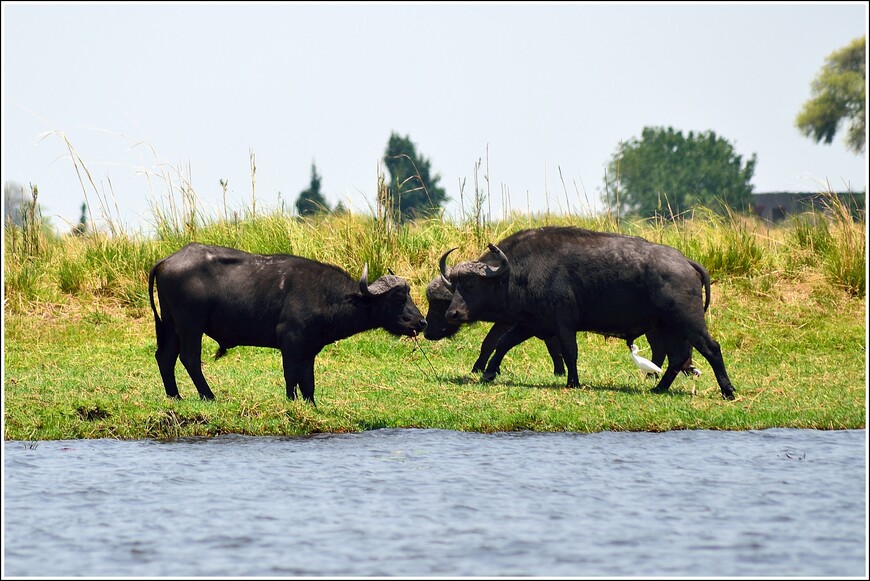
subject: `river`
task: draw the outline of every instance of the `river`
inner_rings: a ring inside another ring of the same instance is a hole
[[[867,576],[867,430],[826,431],[782,429],[737,432],[679,431],[660,433],[468,433],[439,430],[386,429],[354,434],[284,438],[231,436],[160,441],[78,440],[4,443],[4,576],[647,576]]]

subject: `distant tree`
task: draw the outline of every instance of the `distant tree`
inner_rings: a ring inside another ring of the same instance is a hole
[[[4,187],[4,232],[12,234],[11,247],[20,249],[28,255],[38,255],[45,249],[45,240],[56,238],[54,229],[49,220],[43,217],[42,208],[38,202],[38,188],[36,184],[29,184],[30,196],[26,195],[24,187],[14,182],[5,182]],[[11,230],[6,230],[6,226],[12,226]]]
[[[349,209],[344,205],[343,201],[340,200],[337,204],[333,210],[333,214],[339,215],[348,214],[350,213]]]
[[[300,216],[309,216],[329,212],[329,207],[325,197],[320,193],[321,183],[321,176],[318,175],[315,164],[312,162],[311,171],[311,179],[309,188],[301,192],[295,204],[297,211]]]
[[[81,208],[81,213],[79,221],[72,231],[72,234],[78,236],[82,236],[86,234],[88,230],[87,208],[87,204],[83,201]]]
[[[605,181],[604,199],[610,208],[617,206],[621,214],[633,214],[646,217],[664,213],[676,215],[699,204],[720,211],[723,205],[738,210],[748,209],[752,200],[752,179],[756,163],[755,153],[744,163],[741,156],[736,154],[731,144],[711,131],[699,133],[689,132],[687,136],[673,129],[645,127],[641,139],[633,139],[620,148],[609,163]]]
[[[430,161],[417,154],[415,145],[411,142],[409,136],[401,137],[392,131],[385,154],[384,162],[391,176],[389,187],[392,199],[396,202],[399,213],[403,219],[414,219],[435,213],[448,198],[444,190],[438,186],[440,175],[431,175]]]
[[[845,139],[847,147],[857,154],[864,153],[866,145],[866,36],[853,40],[849,45],[830,54],[817,77],[811,83],[812,97],[805,102],[794,123],[803,135],[826,144],[831,144],[842,123],[848,121]]]
[[[3,202],[4,214],[4,224],[11,224],[15,226],[22,227],[24,223],[26,196],[25,189],[22,185],[15,182],[4,182],[4,198]]]

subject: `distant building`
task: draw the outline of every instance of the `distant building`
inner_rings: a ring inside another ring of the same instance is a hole
[[[799,214],[805,212],[828,212],[830,194],[815,192],[775,192],[754,194],[754,202],[753,207],[754,213],[764,220],[777,223],[792,214]],[[841,192],[836,194],[845,206],[849,207],[854,218],[859,220],[865,211],[865,193],[855,193]]]

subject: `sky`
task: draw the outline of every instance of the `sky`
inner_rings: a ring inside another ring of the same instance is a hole
[[[129,232],[152,230],[156,213],[184,205],[183,191],[194,192],[198,209],[208,216],[259,209],[293,208],[299,193],[309,187],[313,163],[322,179],[321,191],[332,206],[340,202],[357,213],[373,213],[379,173],[389,178],[382,160],[391,132],[410,138],[449,196],[447,216],[462,217],[477,187],[488,196],[484,211],[497,221],[506,211],[591,213],[600,210],[605,169],[621,143],[639,138],[644,127],[672,127],[685,133],[711,130],[729,142],[744,160],[755,154],[754,192],[841,190],[867,191],[867,158],[847,150],[841,132],[829,146],[802,136],[793,123],[828,55],[868,32],[868,10],[866,2],[836,3],[443,3],[50,3],[2,2],[2,182],[36,186],[43,213],[60,232],[77,224],[85,199],[101,228],[107,219]]]

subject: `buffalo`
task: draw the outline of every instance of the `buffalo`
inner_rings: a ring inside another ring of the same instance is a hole
[[[502,359],[511,348],[533,336],[543,339],[556,337],[567,368],[567,387],[578,387],[576,331],[587,331],[624,339],[629,346],[637,337],[652,332],[658,336],[650,343],[657,342],[667,355],[668,365],[653,393],[666,392],[676,376],[690,360],[692,346],[710,363],[724,398],[733,400],[735,392],[724,365],[720,345],[709,335],[704,316],[709,300],[709,277],[703,267],[672,247],[653,243],[638,237],[593,231],[574,227],[545,227],[519,231],[501,242],[512,249],[510,259],[499,246],[491,244],[485,258],[461,263],[448,270],[446,259],[452,249],[444,253],[439,263],[444,284],[453,294],[445,315],[447,321],[455,325],[478,320],[508,320],[514,323],[500,338],[483,374],[483,381],[491,381],[499,371]],[[702,298],[699,277],[704,284],[707,298]]]
[[[452,300],[453,294],[444,283],[441,278],[437,277],[430,282],[426,289],[426,295],[429,307],[426,315],[427,327],[423,334],[425,338],[433,341],[453,337],[459,330],[460,326],[447,321],[446,314]],[[482,372],[499,339],[514,325],[510,319],[502,319],[494,324],[483,340],[478,358],[473,365],[472,373]],[[563,360],[558,342],[555,337],[550,337],[544,340],[553,364],[553,374],[558,375],[565,375]]]
[[[149,273],[149,296],[155,321],[157,343],[156,358],[167,396],[180,399],[174,370],[179,357],[203,400],[215,398],[201,371],[202,335],[206,334],[218,343],[217,359],[229,349],[241,345],[275,348],[281,350],[287,398],[295,400],[297,385],[304,399],[314,405],[314,358],[326,345],[367,330],[381,328],[394,335],[415,336],[426,327],[426,321],[412,299],[408,282],[390,273],[369,284],[367,264],[358,283],[338,267],[302,257],[282,254],[260,255],[229,248],[191,243],[156,263]],[[158,315],[154,299],[154,283],[162,313]]]
[[[427,285],[426,296],[429,306],[426,314],[427,326],[423,336],[427,339],[433,341],[453,337],[461,327],[448,321],[446,315],[451,303],[453,295],[440,276],[435,278]],[[472,366],[472,373],[480,373],[484,371],[486,364],[496,347],[498,341],[515,323],[509,319],[496,320],[481,344],[479,356]],[[554,375],[560,376],[565,374],[564,363],[557,337],[553,336],[543,339],[552,361]],[[657,329],[653,328],[645,334],[652,351],[652,362],[661,368],[666,356],[664,346]],[[680,370],[685,374],[698,376],[702,373],[693,366],[691,355]],[[697,268],[702,281],[706,280],[708,301],[705,305],[705,311],[709,300],[709,276],[699,264],[693,263]],[[499,243],[498,247],[504,249],[503,243]]]

